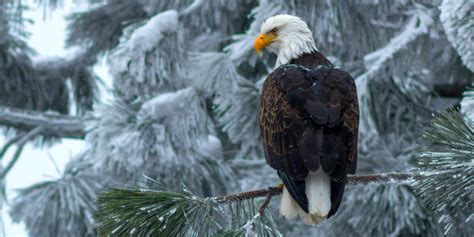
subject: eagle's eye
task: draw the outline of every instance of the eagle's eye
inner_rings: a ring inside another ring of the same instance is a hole
[[[276,29],[278,28],[273,28],[270,32],[270,33],[275,34],[276,34],[278,30]]]

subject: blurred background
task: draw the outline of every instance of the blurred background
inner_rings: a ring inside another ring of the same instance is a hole
[[[106,188],[139,185],[156,188],[148,179],[158,180],[170,190],[186,190],[200,196],[213,196],[271,186],[279,182],[277,175],[264,161],[257,122],[260,89],[266,76],[273,70],[275,57],[267,52],[259,56],[253,51],[253,42],[266,18],[282,12],[297,15],[307,22],[311,29],[318,49],[336,65],[349,72],[356,81],[361,112],[358,173],[409,172],[421,167],[417,159],[437,152],[420,148],[426,141],[423,134],[432,127],[432,117],[453,107],[460,110],[461,121],[471,121],[474,106],[470,86],[474,80],[474,3],[469,0],[406,0],[402,1],[376,0],[349,1],[257,0],[179,0],[175,1],[117,0],[2,0],[0,4],[0,117],[2,234],[8,236],[97,236],[98,227],[93,218],[97,196]],[[456,206],[426,203],[422,195],[404,182],[387,185],[367,185],[348,187],[341,208],[335,217],[316,227],[306,227],[299,221],[288,222],[277,213],[277,197],[270,206],[273,226],[284,236],[473,236],[471,196]],[[458,173],[462,180],[472,174],[473,139],[459,135],[470,145],[451,152],[467,157],[466,169]],[[461,187],[472,192],[472,178]],[[460,135],[470,127],[458,126]],[[456,180],[444,179],[443,186]]]

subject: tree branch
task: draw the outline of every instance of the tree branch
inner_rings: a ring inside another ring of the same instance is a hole
[[[7,165],[4,170],[1,170],[0,175],[0,180],[4,179],[5,177],[13,167],[19,158],[24,146],[27,142],[35,137],[39,134],[40,134],[43,129],[42,127],[38,127],[30,131],[19,139],[17,143],[17,148],[11,160]],[[0,157],[1,160],[4,157]]]
[[[205,0],[194,0],[194,2],[186,8],[183,10],[179,12],[179,17],[181,18],[185,16],[187,16],[195,12],[196,11],[203,5],[204,1]]]
[[[42,127],[41,133],[39,135],[84,139],[86,133],[85,128],[85,118],[63,115],[55,113],[34,111],[29,111],[7,107],[0,106],[0,125],[2,125],[23,131],[30,131],[38,127]]]
[[[1,160],[11,146],[14,144],[24,136],[23,134],[17,134],[15,137],[10,140],[4,145],[0,151],[0,160]]]
[[[372,183],[379,183],[379,184],[413,180],[420,179],[423,175],[412,173],[384,173],[386,174],[363,175],[351,176],[347,177],[347,185],[362,185]],[[249,191],[237,193],[214,197],[213,199],[220,203],[239,201],[248,199],[252,199],[260,197],[267,197],[277,196],[281,194],[283,187],[281,184],[277,186],[268,187],[268,188]],[[265,207],[269,203],[264,203]]]

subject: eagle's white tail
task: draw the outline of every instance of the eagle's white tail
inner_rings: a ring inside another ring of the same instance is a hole
[[[321,168],[315,172],[310,172],[305,180],[305,190],[309,205],[309,213],[304,212],[293,199],[285,187],[283,190],[280,206],[280,214],[284,216],[288,219],[293,219],[299,214],[306,224],[314,225],[319,223],[326,219],[331,207],[330,194],[330,180],[327,174],[326,175]]]

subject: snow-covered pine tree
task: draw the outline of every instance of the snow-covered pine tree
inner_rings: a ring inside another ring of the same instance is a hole
[[[7,127],[3,133],[21,149],[21,145],[39,135],[48,139],[65,136],[84,137],[88,147],[71,161],[60,179],[36,184],[21,191],[13,201],[10,214],[15,221],[23,222],[31,236],[92,236],[104,234],[183,236],[238,236],[254,233],[258,235],[345,236],[472,236],[472,181],[473,126],[470,120],[454,111],[443,113],[449,104],[457,105],[465,86],[473,82],[472,61],[472,4],[468,1],[373,1],[311,1],[227,0],[131,1],[92,1],[90,10],[73,14],[70,19],[68,45],[82,48],[75,59],[32,61],[32,55],[23,41],[21,6],[14,1],[2,1],[0,19],[0,52],[5,63],[0,63],[0,122]],[[307,227],[298,221],[290,222],[279,217],[273,203],[262,213],[258,212],[262,199],[231,201],[224,194],[271,186],[279,182],[275,172],[265,165],[259,139],[257,120],[259,91],[264,79],[273,68],[274,58],[266,54],[259,58],[253,51],[253,42],[264,19],[279,13],[297,14],[310,25],[319,50],[356,79],[361,111],[358,174],[393,172],[417,174],[403,182],[365,183],[349,187],[340,211],[335,217],[317,227]],[[69,117],[13,110],[4,106],[37,111],[53,110],[66,114],[74,103],[83,111],[91,108],[96,80],[89,68],[101,57],[107,57],[114,82],[114,99],[104,104],[96,104],[87,116]],[[57,121],[68,120],[78,126],[77,130],[47,129]],[[38,1],[49,10],[60,6],[60,1]],[[75,101],[66,100],[69,91],[74,91]],[[14,93],[11,88],[25,88],[19,93]],[[471,93],[466,93],[464,101],[469,101]],[[64,87],[68,80],[74,87]],[[33,123],[45,119],[50,123]],[[433,120],[431,115],[442,113]],[[99,207],[94,201],[99,196]]]

